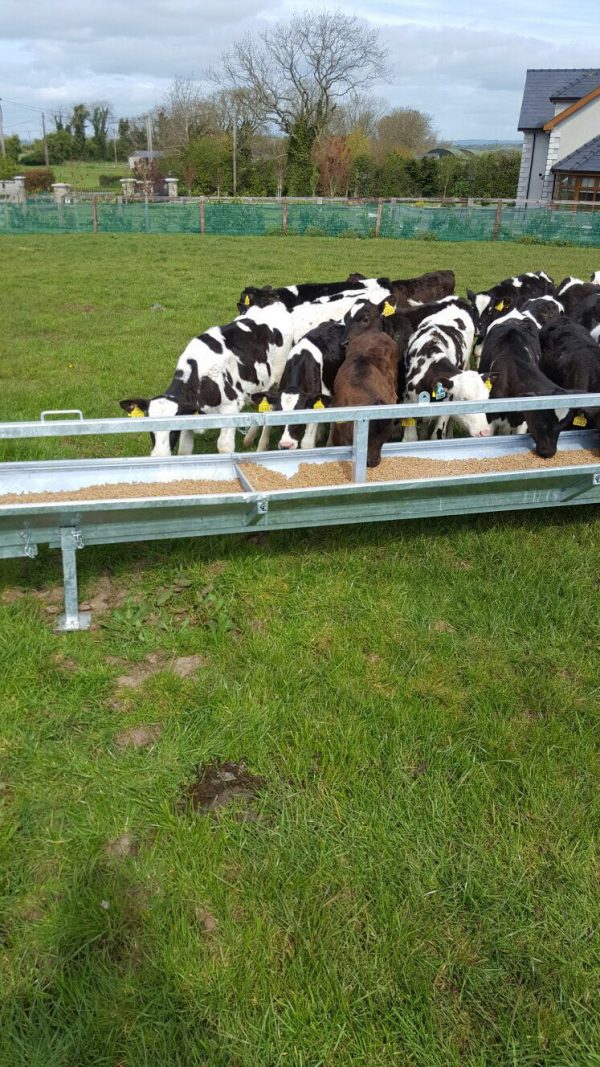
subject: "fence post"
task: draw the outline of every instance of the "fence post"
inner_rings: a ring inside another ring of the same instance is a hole
[[[502,214],[502,202],[500,199],[497,203],[493,234],[493,239],[494,241],[498,239],[500,229]]]
[[[92,212],[93,232],[96,233],[98,232],[98,216],[97,199],[95,196],[92,201]]]
[[[284,200],[282,208],[282,227],[283,233],[287,234],[288,230],[288,204],[287,200]]]
[[[205,202],[203,197],[199,202],[200,231],[201,235],[205,233]]]
[[[380,236],[381,223],[382,217],[383,202],[382,198],[379,198],[378,201],[376,222],[375,229],[375,238]]]

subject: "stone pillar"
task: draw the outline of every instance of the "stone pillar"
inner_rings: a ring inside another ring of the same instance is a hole
[[[54,197],[57,203],[62,203],[70,193],[71,189],[71,185],[68,183],[53,183],[52,188]]]
[[[124,198],[132,197],[135,193],[135,185],[136,183],[134,177],[129,177],[120,179],[121,184],[122,188],[122,194]]]
[[[166,193],[169,199],[177,197],[178,193],[178,178],[170,176],[165,178]]]
[[[18,203],[26,203],[25,176],[14,176],[13,180],[15,187],[14,200]]]

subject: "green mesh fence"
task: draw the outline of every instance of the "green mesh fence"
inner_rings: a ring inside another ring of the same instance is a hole
[[[36,197],[24,204],[0,203],[0,233],[19,233],[103,232],[110,233],[201,233],[235,236],[268,235],[286,232],[291,235],[372,237],[376,235],[378,212],[377,202],[355,204],[330,202],[319,203],[243,202],[122,202],[97,199],[58,204],[52,198]],[[400,203],[384,203],[381,212],[379,233],[382,237],[445,241],[464,241],[515,240],[524,242],[600,246],[600,212],[502,206],[500,216],[495,205],[412,205]]]

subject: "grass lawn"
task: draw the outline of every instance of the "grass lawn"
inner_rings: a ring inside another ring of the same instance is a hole
[[[0,651],[4,684],[0,715],[0,1065],[43,1067],[205,1067],[407,1067],[600,1065],[597,830],[600,823],[597,768],[600,529],[593,509],[574,509],[287,532],[253,540],[237,537],[87,549],[79,555],[82,599],[93,603],[96,629],[66,636],[51,631],[62,588],[58,553],[0,564]],[[527,246],[290,238],[97,236],[3,238],[1,419],[35,418],[43,408],[78,407],[88,416],[118,414],[119,397],[157,394],[168,384],[178,354],[193,334],[232,317],[243,284],[344,277],[352,270],[406,276],[441,266],[455,267],[461,292],[531,268],[586,276],[600,265],[600,252]],[[218,760],[242,762],[263,780],[255,797],[240,794],[216,813],[194,812],[182,799],[199,766]],[[147,437],[3,444],[2,459],[147,452]]]
[[[130,173],[127,161],[123,161],[116,163],[108,161],[93,162],[75,161],[67,161],[61,164],[50,164],[55,176],[55,182],[69,182],[76,190],[96,190],[100,188],[100,175],[113,175],[119,177],[128,177]],[[25,173],[34,168],[26,166],[20,169]]]

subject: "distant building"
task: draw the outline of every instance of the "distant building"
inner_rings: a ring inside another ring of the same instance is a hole
[[[453,157],[461,159],[471,157],[475,154],[469,149],[454,145],[440,145],[433,148],[423,154],[422,158],[426,158],[439,159],[445,157]]]
[[[527,71],[524,93],[518,127],[524,133],[524,141],[517,199],[571,200],[584,204],[600,204],[600,69],[532,69]]]
[[[130,170],[133,171],[136,163],[139,162],[147,162],[154,161],[163,157],[164,153],[161,151],[151,151],[138,150],[128,157],[128,165]]]

